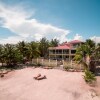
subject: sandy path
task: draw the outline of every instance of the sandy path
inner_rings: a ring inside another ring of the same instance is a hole
[[[6,78],[0,79],[0,100],[100,100],[95,94],[96,93],[91,94],[90,89],[91,91],[91,87],[89,87],[84,81],[82,75],[84,73],[78,72],[67,72],[55,69],[48,69],[50,70],[39,68],[34,69],[32,68],[27,68],[19,70],[18,70],[11,72],[8,73],[5,77]],[[35,76],[39,73],[40,73],[47,76],[47,79],[42,80],[38,81],[33,79],[33,76]]]

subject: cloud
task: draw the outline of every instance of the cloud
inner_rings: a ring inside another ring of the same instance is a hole
[[[15,44],[19,42],[20,41],[26,40],[22,37],[16,36],[11,36],[5,39],[0,39],[0,43],[3,44],[12,43],[10,44]]]
[[[12,7],[10,7],[1,3],[0,6],[0,20],[2,27],[9,29],[10,31],[16,34],[19,38],[20,39],[15,39],[16,37],[17,36],[13,37],[12,36],[7,38],[8,39],[3,39],[1,40],[9,42],[8,40],[12,39],[12,42],[14,38],[14,41],[18,42],[18,40],[22,40],[23,39],[27,41],[31,40],[35,40],[37,41],[41,39],[42,37],[46,37],[49,40],[55,37],[59,39],[62,42],[66,40],[66,36],[70,33],[70,31],[65,29],[59,28],[50,24],[48,24],[40,23],[37,19],[33,18],[30,17],[32,17],[32,13],[28,12],[24,9],[23,8],[18,6]]]
[[[100,43],[100,37],[92,36],[94,37],[91,37],[89,38],[97,43]]]
[[[83,41],[83,37],[81,35],[77,34],[74,36],[74,40],[79,40]]]

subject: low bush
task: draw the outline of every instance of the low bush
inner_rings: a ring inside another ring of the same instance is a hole
[[[64,66],[65,71],[66,70],[73,69],[71,66]]]
[[[96,81],[96,77],[95,76],[92,72],[87,69],[86,68],[84,78],[87,83],[94,83],[92,82]]]

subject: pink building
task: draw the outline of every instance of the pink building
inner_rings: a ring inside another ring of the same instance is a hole
[[[79,47],[82,43],[83,45],[83,42],[78,40],[72,40],[74,41],[66,42],[65,42],[61,44],[56,47],[49,47],[49,58],[52,59],[56,59],[61,60],[62,59],[67,60],[71,61],[70,60],[74,58],[76,51],[77,47]]]

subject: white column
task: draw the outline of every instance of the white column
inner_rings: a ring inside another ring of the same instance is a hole
[[[71,66],[72,68],[72,59],[70,64]]]
[[[56,61],[56,67],[57,65],[57,59]]]
[[[43,64],[44,58],[43,60],[42,58],[42,66]]]
[[[49,51],[49,60],[50,58],[50,49]]]
[[[49,67],[50,65],[50,58],[49,60]]]
[[[64,67],[64,60],[62,60],[63,64]]]
[[[62,50],[62,61],[63,59],[63,48]]]
[[[32,65],[33,63],[33,58],[32,60]]]
[[[57,58],[56,55],[56,48],[55,51],[55,58]]]

